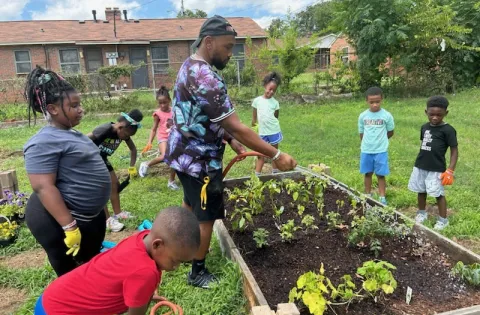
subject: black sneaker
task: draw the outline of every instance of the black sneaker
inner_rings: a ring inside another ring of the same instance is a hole
[[[188,273],[187,282],[190,285],[201,288],[208,289],[209,289],[211,285],[218,282],[218,279],[206,269],[201,270],[194,279],[191,276],[191,271]]]

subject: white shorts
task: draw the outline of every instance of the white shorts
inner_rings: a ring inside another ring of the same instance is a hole
[[[410,177],[408,185],[408,189],[413,192],[420,193],[427,193],[428,195],[436,198],[445,195],[444,186],[442,185],[440,177],[441,173],[423,170],[416,167],[414,167]]]

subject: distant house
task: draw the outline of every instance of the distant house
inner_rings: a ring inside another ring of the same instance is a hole
[[[37,65],[54,70],[65,75],[94,73],[100,66],[122,64],[147,64],[135,72],[130,79],[122,84],[122,88],[134,88],[153,87],[154,80],[157,87],[168,79],[168,68],[178,69],[183,61],[193,52],[191,46],[198,36],[199,30],[205,19],[128,19],[126,10],[121,11],[117,8],[105,8],[106,20],[98,20],[93,10],[93,20],[48,20],[0,22],[0,80],[23,77]],[[245,44],[245,39],[249,36],[252,40],[253,47],[263,45],[267,37],[265,31],[249,17],[230,17],[229,21],[238,33],[237,42],[234,48],[234,57],[241,60],[250,54]]]
[[[342,61],[346,63],[357,60],[357,56],[353,47],[348,41],[346,37],[341,34],[329,34],[312,40],[309,44],[312,48],[316,50],[315,55],[315,63],[314,65],[315,69],[327,69],[329,65],[335,62],[338,54]]]

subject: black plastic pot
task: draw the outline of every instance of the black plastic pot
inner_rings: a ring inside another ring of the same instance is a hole
[[[0,239],[0,247],[5,247],[9,246],[14,243],[17,239],[17,235],[16,234],[8,239]]]

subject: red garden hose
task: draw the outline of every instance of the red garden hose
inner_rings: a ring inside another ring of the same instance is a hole
[[[150,312],[150,315],[155,315],[157,310],[158,309],[162,307],[166,307],[170,309],[167,313],[162,314],[164,315],[173,315],[171,314],[178,315],[183,315],[183,309],[179,306],[171,302],[170,302],[163,297],[155,295],[152,300],[160,301],[154,305]]]
[[[225,178],[225,177],[233,165],[237,162],[244,160],[246,157],[251,156],[266,157],[266,156],[260,153],[253,151],[251,152],[246,152],[238,155],[233,158],[224,170],[223,173],[223,178]]]

